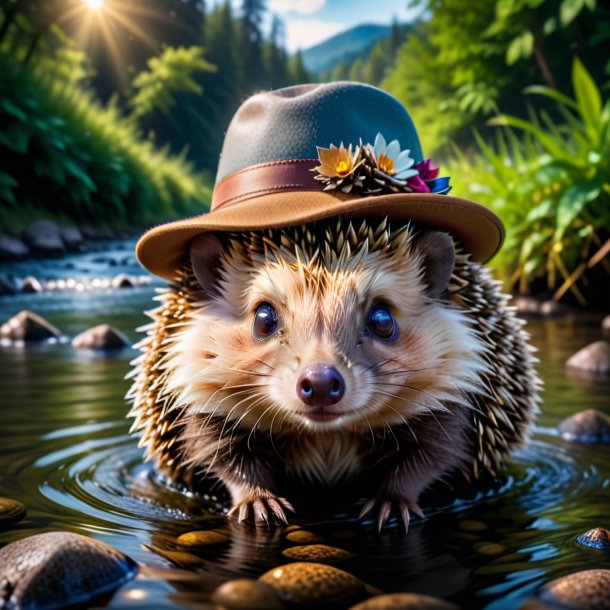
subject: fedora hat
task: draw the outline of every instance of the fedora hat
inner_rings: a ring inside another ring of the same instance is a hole
[[[486,262],[498,251],[504,238],[504,229],[498,217],[486,208],[474,202],[448,195],[448,178],[440,178],[430,159],[424,159],[416,130],[409,114],[399,101],[380,89],[356,82],[336,82],[328,84],[307,84],[256,94],[245,101],[235,115],[227,130],[220,159],[210,212],[158,226],[143,234],[136,247],[136,255],[144,268],[170,281],[189,253],[189,244],[196,235],[208,232],[236,232],[292,226],[337,216],[356,220],[388,218],[392,222],[413,222],[419,227],[448,231],[474,261]]]

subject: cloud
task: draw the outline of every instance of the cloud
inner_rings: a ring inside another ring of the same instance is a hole
[[[327,0],[270,0],[267,7],[272,11],[282,13],[292,12],[305,15],[309,15],[319,12],[325,5]]]
[[[297,19],[286,22],[286,44],[288,51],[293,52],[299,49],[306,49],[315,45],[346,29],[347,25],[345,23],[324,21],[313,19]]]

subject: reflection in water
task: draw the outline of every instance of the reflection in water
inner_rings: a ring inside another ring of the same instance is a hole
[[[193,496],[165,484],[143,460],[135,439],[129,437],[124,396],[129,384],[123,380],[134,352],[130,350],[108,357],[76,352],[66,342],[30,348],[0,348],[2,378],[0,416],[0,494],[15,497],[28,505],[28,518],[10,530],[0,532],[0,545],[41,531],[66,530],[88,534],[114,546],[147,566],[137,580],[123,587],[109,603],[109,608],[140,607],[176,608],[203,608],[215,586],[228,578],[254,576],[287,561],[281,551],[291,545],[282,529],[266,530],[238,526],[222,517],[227,499],[217,487],[202,496]],[[563,364],[569,355],[587,343],[600,338],[599,318],[578,317],[531,321],[529,327],[540,350],[540,369],[546,384],[543,412],[535,442],[516,453],[512,464],[493,490],[426,510],[427,520],[414,522],[407,537],[395,526],[378,535],[373,524],[359,525],[351,518],[299,524],[323,537],[325,543],[355,554],[341,566],[382,591],[412,591],[443,597],[469,608],[516,609],[540,583],[568,572],[608,564],[599,552],[576,545],[575,536],[593,527],[606,525],[610,494],[610,448],[566,444],[554,432],[558,420],[586,407],[610,412],[610,382],[566,377]],[[152,288],[83,295],[55,294],[7,298],[0,303],[1,320],[27,306],[45,316],[70,336],[97,323],[110,322],[135,339],[134,329],[145,321],[141,312],[150,307]],[[175,542],[178,535],[196,529],[213,529],[229,536],[228,544],[205,548],[183,548]]]

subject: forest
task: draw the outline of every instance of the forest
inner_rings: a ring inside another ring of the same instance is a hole
[[[265,0],[213,4],[197,0],[107,0],[97,15],[84,0],[0,0],[0,228],[16,231],[38,217],[141,228],[160,221],[206,210],[225,128],[238,105],[252,92],[312,81],[359,80],[381,87],[402,101],[417,125],[424,148],[452,176],[453,194],[477,200],[497,212],[507,225],[507,245],[493,264],[508,284],[524,292],[548,292],[550,296],[584,305],[597,301],[610,272],[610,104],[607,97],[610,78],[610,7],[600,0],[409,0],[419,16],[411,24],[393,23],[389,35],[320,74],[307,72],[301,52],[287,53],[282,19],[269,13]]]

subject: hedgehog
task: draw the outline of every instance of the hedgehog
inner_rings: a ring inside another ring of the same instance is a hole
[[[325,506],[332,491],[344,501],[361,502],[360,518],[374,517],[380,529],[394,516],[408,529],[412,514],[421,516],[420,495],[436,485],[473,485],[494,477],[515,448],[528,441],[538,409],[540,382],[534,367],[536,361],[522,322],[488,269],[465,253],[448,233],[385,220],[352,221],[341,217],[289,227],[239,232],[208,233],[195,237],[176,277],[160,294],[133,370],[134,381],[128,396],[132,402],[133,432],[138,434],[146,457],[174,481],[194,491],[203,489],[212,476],[231,494],[230,516],[259,524],[286,523],[286,513],[308,503]]]

